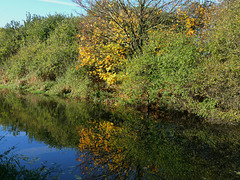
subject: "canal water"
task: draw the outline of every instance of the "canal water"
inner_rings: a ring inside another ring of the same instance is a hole
[[[51,170],[52,176],[57,176],[57,179],[240,179],[240,126],[213,124],[207,123],[197,118],[181,115],[158,116],[149,114],[136,112],[127,107],[121,110],[87,102],[73,101],[41,95],[24,94],[0,90],[0,138],[0,154],[14,147],[11,152],[11,156],[17,156],[21,164],[29,169],[44,167]]]

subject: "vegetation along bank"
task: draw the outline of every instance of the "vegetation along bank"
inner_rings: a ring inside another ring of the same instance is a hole
[[[85,3],[81,0],[75,0],[76,3],[86,10],[86,14],[76,17],[57,14],[44,17],[28,14],[25,21],[21,23],[13,21],[0,30],[0,86],[28,91],[34,91],[63,96],[89,100],[114,105],[146,106],[152,109],[172,110],[183,111],[197,115],[215,123],[223,122],[227,123],[238,122],[240,118],[240,13],[240,2],[231,0],[200,3],[196,1],[163,4],[163,1],[136,1],[132,4],[128,1],[102,1],[96,0],[91,3]]]

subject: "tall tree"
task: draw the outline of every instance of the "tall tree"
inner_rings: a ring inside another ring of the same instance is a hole
[[[124,42],[127,46],[131,48],[132,53],[137,51],[142,52],[142,46],[144,41],[147,37],[148,32],[159,25],[164,23],[169,22],[171,16],[174,16],[174,12],[176,11],[178,6],[188,2],[190,0],[72,0],[76,3],[81,7],[87,12],[87,16],[92,16],[98,18],[104,19],[104,21],[114,23],[121,31],[121,32],[125,37],[126,41]]]

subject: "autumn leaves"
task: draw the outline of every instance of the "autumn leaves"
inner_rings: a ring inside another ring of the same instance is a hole
[[[82,29],[79,35],[79,64],[76,69],[81,67],[86,69],[91,79],[95,82],[105,82],[109,86],[118,82],[121,82],[126,76],[124,70],[127,66],[127,61],[129,61],[133,55],[140,54],[142,53],[142,46],[149,41],[149,36],[164,26],[176,27],[173,30],[180,26],[188,35],[192,35],[196,34],[200,26],[203,26],[204,17],[207,11],[207,7],[197,3],[191,3],[190,5],[183,8],[179,7],[168,11],[164,10],[168,6],[175,6],[172,4],[165,4],[161,6],[157,2],[151,5],[150,1],[137,1],[135,5],[120,1],[112,1],[108,3],[101,1],[94,1],[95,3],[89,3],[88,6],[84,6],[87,11],[87,16],[82,17],[80,24]]]

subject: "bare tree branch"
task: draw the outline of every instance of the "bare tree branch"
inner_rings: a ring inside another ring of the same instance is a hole
[[[188,2],[190,0],[72,0],[76,3],[86,11],[86,16],[91,16],[100,17],[108,22],[114,22],[117,27],[128,37],[130,38],[129,44],[133,52],[138,51],[136,50],[142,51],[142,46],[148,34],[148,30],[166,22],[176,10],[179,5],[183,4]],[[108,30],[111,31],[111,29]]]

